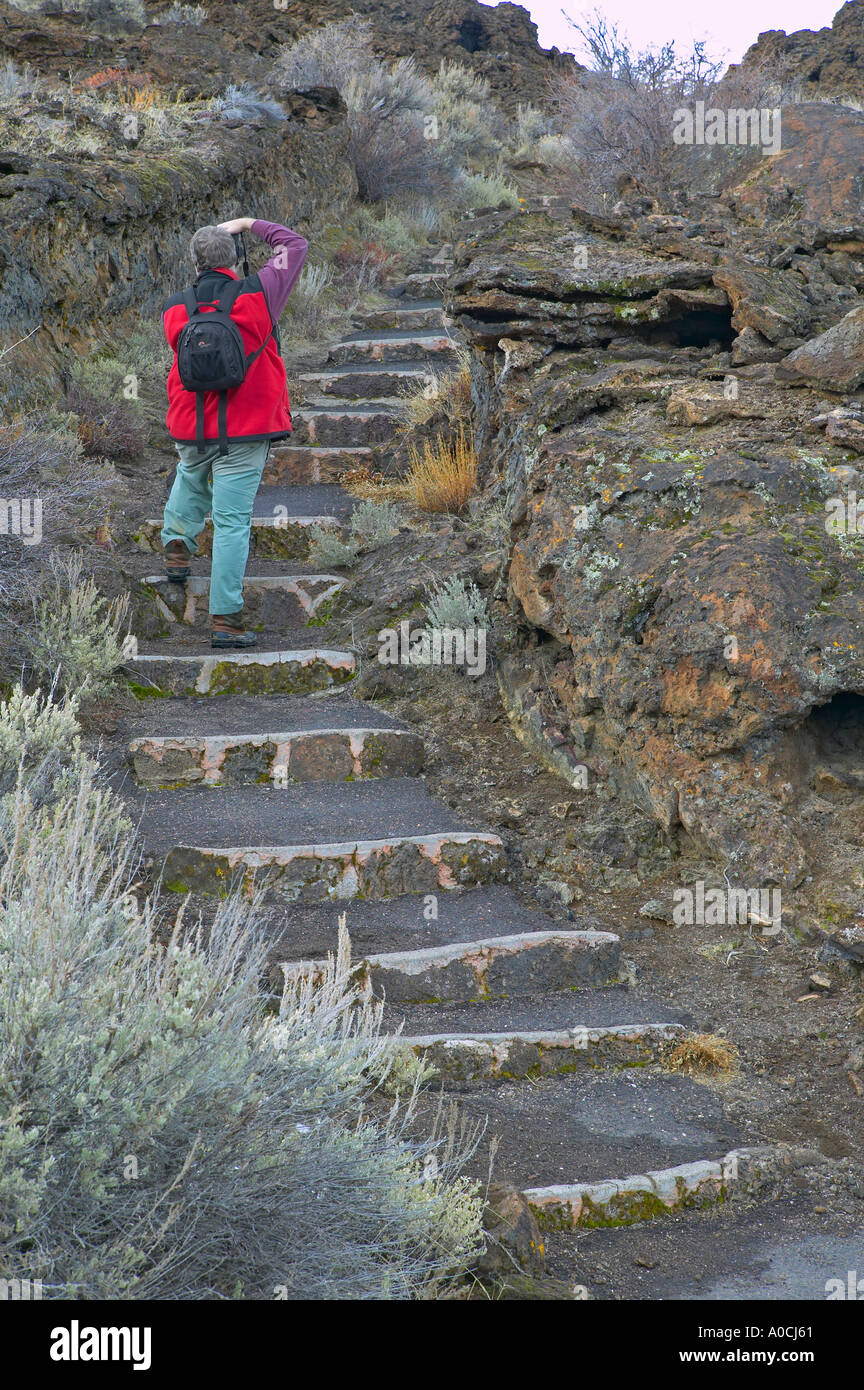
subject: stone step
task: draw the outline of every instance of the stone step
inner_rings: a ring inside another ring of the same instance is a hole
[[[313,484],[267,484],[261,483],[254,504],[254,515],[282,520],[287,517],[328,516],[340,521],[349,521],[357,500],[339,484],[322,482]]]
[[[306,399],[337,397],[347,400],[367,399],[371,396],[395,397],[412,389],[419,389],[435,380],[428,363],[371,363],[365,364],[351,363],[341,368],[335,367],[330,371],[305,372],[298,379],[303,382]]]
[[[448,944],[412,951],[366,955],[356,966],[357,977],[369,994],[385,998],[392,1004],[440,1000],[466,1001],[527,995],[550,989],[564,990],[606,983],[617,969],[619,942],[615,934],[592,931],[550,929]],[[284,961],[283,972],[286,979],[298,974],[318,974],[323,970],[324,961]]]
[[[334,598],[346,587],[346,579],[330,574],[308,574],[310,575],[246,576],[243,583],[244,621],[250,627],[291,627],[326,618]],[[192,576],[182,585],[170,581],[163,575],[151,575],[140,580],[142,591],[160,618],[170,625],[179,623],[202,629],[210,627],[209,602],[210,579],[206,576]]]
[[[583,1228],[620,1227],[696,1209],[701,1210],[770,1189],[777,1193],[794,1177],[796,1168],[813,1162],[815,1155],[778,1144],[735,1148],[718,1157],[687,1162],[624,1177],[524,1188],[525,1194],[542,1230],[565,1231]]]
[[[297,445],[314,445],[334,447],[367,446],[389,440],[400,417],[399,403],[359,402],[352,406],[309,406],[298,409],[293,413],[294,427],[292,441]]]
[[[312,647],[277,651],[214,651],[178,654],[165,652],[142,654],[124,664],[124,669],[137,698],[157,698],[162,695],[209,696],[228,694],[270,693],[303,694],[316,690],[330,689],[352,679],[355,673],[355,661],[351,652]]]
[[[205,701],[184,697],[169,697],[135,706],[123,716],[119,731],[120,737],[126,741],[145,736],[211,736],[241,734],[263,728],[290,729],[314,732],[331,728],[378,727],[389,730],[406,730],[406,725],[372,704],[354,699],[350,685],[329,693],[304,696],[258,693],[254,695],[226,695]]]
[[[358,337],[361,332],[398,331],[419,331],[440,329],[443,317],[443,306],[440,298],[411,299],[406,297],[394,302],[386,308],[379,308],[358,314],[353,321],[358,327]]]
[[[364,465],[372,466],[374,455],[373,450],[368,446],[344,447],[291,446],[276,447],[272,452],[263,472],[262,483],[266,485],[293,485],[337,483],[346,471]]]
[[[444,1002],[403,1004],[386,1001],[383,1014],[384,1031],[412,1037],[443,1034],[453,1036],[504,1035],[540,1032],[547,1034],[626,1027],[640,1028],[647,1022],[698,1031],[697,1022],[691,1015],[641,987],[637,989],[618,978],[614,984],[605,983],[602,988],[584,988],[537,993],[521,998],[491,999],[465,1004]],[[545,929],[556,927],[566,930],[599,930],[579,920],[555,922],[547,919]],[[349,934],[354,948],[357,923],[363,914],[352,909],[348,913]],[[492,894],[493,888],[480,890],[485,895]]]
[[[335,364],[390,363],[421,360],[450,361],[455,357],[458,345],[450,336],[442,331],[437,333],[421,334],[403,331],[390,334],[362,333],[342,340],[331,348],[328,355],[328,361]]]
[[[171,891],[222,897],[231,885],[250,897],[262,887],[268,899],[287,903],[374,896],[389,896],[445,890],[457,885],[478,883],[503,876],[506,871],[502,844],[494,835],[469,832],[446,832],[416,836],[395,836],[383,839],[270,846],[243,846],[221,849],[197,846],[177,846],[164,861],[164,886]]]
[[[423,739],[410,731],[362,726],[325,729],[207,735],[144,736],[132,740],[129,751],[136,778],[142,787],[171,788],[190,786],[230,786],[271,782],[281,788],[311,781],[344,781],[368,778],[417,776],[423,767]]]
[[[582,1224],[604,1224],[604,1219],[639,1220],[656,1214],[655,1195],[646,1184],[636,1202],[616,1204],[614,1190],[606,1186],[611,1175],[648,1174],[660,1170],[703,1172],[702,1164],[722,1165],[731,1150],[749,1139],[727,1111],[723,1088],[654,1067],[597,1068],[578,1066],[574,1070],[507,1081],[474,1081],[462,1091],[458,1102],[461,1122],[486,1128],[467,1168],[472,1177],[485,1178],[493,1151],[495,1178],[526,1191],[547,1226],[572,1225],[566,1200],[585,1185],[607,1190],[608,1210],[591,1212],[587,1204],[580,1215]],[[416,1124],[420,1133],[441,1101],[435,1079],[421,1095]]]
[[[274,960],[318,959],[337,949],[340,918],[345,915],[354,957],[392,952],[398,953],[490,937],[572,927],[572,923],[526,902],[507,884],[495,882],[448,892],[380,899],[358,899],[350,903],[326,902],[293,906],[289,915],[277,908],[261,910],[262,928],[273,948]],[[383,1026],[389,1031],[402,1030],[414,1034],[461,1027],[493,1031],[514,1027],[564,1028],[586,1020],[591,1023],[633,1022],[647,1016],[659,1020],[687,1021],[674,1011],[664,1010],[655,1001],[643,1000],[630,1012],[629,994],[623,988],[601,993],[616,996],[606,1009],[579,993],[579,1017],[568,1006],[578,997],[570,991],[546,1000],[542,1014],[503,1002],[498,1001],[472,1005],[468,1014],[438,1022],[443,1005],[386,1006]],[[314,697],[306,702],[331,708],[351,700],[347,693],[334,697]],[[141,726],[128,727],[133,735]]]
[[[255,785],[151,791],[123,790],[132,809],[145,817],[142,833],[150,863],[165,861],[165,884],[175,890],[222,897],[231,883],[251,892],[253,880],[265,887],[270,903],[316,902],[353,897],[387,897],[410,893],[431,893],[504,878],[508,871],[503,846],[497,835],[465,827],[429,796],[420,777],[392,777],[360,781],[296,783],[289,792],[275,786]]]
[[[302,516],[273,514],[253,516],[250,533],[250,556],[289,561],[304,561],[309,559],[310,528],[321,527],[343,533],[345,528],[338,518],[327,514]],[[143,522],[133,538],[141,549],[156,553],[162,553],[161,532],[162,518],[152,518]],[[198,538],[198,556],[211,556],[213,532],[212,521],[208,520]]]
[[[474,1032],[440,1032],[416,1036],[399,1036],[397,1047],[402,1056],[421,1058],[434,1068],[436,1083],[460,1086],[476,1082],[507,1081],[602,1068],[621,1068],[656,1064],[685,1033],[680,1024],[647,1022],[592,1028],[582,1024],[566,1030],[519,1030],[490,1033]]]
[[[448,275],[452,272],[454,261],[453,256],[435,257],[426,258],[417,263],[410,275]]]
[[[440,292],[446,282],[452,268],[452,263],[443,263],[440,267],[413,273],[388,287],[388,292],[395,296],[430,296]]]

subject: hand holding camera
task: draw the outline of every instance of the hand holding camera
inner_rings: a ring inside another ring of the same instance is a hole
[[[219,225],[219,229],[227,232],[232,235],[236,235],[244,232],[250,230],[255,219],[250,217],[240,217],[225,222]]]

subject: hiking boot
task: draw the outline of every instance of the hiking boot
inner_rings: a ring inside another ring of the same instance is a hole
[[[167,578],[170,582],[185,583],[190,574],[190,562],[191,556],[182,540],[177,539],[168,543],[164,549],[164,559]]]
[[[257,635],[253,632],[244,630],[242,623],[243,613],[241,612],[228,615],[211,615],[211,648],[247,648],[254,647],[257,643]]]

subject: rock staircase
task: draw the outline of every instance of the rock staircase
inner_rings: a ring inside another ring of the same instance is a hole
[[[462,1107],[502,1138],[495,1174],[520,1186],[547,1229],[634,1222],[680,1208],[723,1201],[735,1186],[756,1187],[782,1163],[773,1149],[735,1149],[741,1135],[726,1121],[717,1091],[656,1065],[692,1020],[619,983],[620,942],[613,932],[582,929],[526,903],[512,885],[504,844],[485,827],[466,823],[430,796],[423,781],[423,740],[400,722],[350,695],[355,655],[327,642],[327,606],[350,582],[345,575],[314,573],[307,562],[309,525],[346,526],[354,503],[335,480],[392,435],[401,385],[449,361],[454,347],[432,293],[449,267],[439,259],[393,288],[392,305],[366,315],[363,329],[333,346],[325,369],[304,375],[305,397],[290,444],[274,448],[257,500],[245,599],[260,635],[256,651],[211,652],[207,622],[206,546],[183,593],[155,573],[142,584],[163,625],[163,636],[145,644],[129,670],[141,710],[129,724],[130,798],[140,816],[145,852],[167,890],[213,902],[233,883],[263,885],[273,976],[313,970],[336,945],[338,917],[345,914],[366,989],[384,997],[386,1026],[401,1030],[401,1048],[430,1060],[445,1087],[458,1090]],[[160,522],[154,518],[140,530],[139,544],[158,553]],[[477,1176],[486,1175],[485,1140],[475,1158]]]

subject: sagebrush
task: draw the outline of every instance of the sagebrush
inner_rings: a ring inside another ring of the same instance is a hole
[[[287,991],[278,1020],[264,1013],[258,990],[267,954],[246,912],[233,900],[223,905],[208,935],[180,925],[165,934],[153,903],[134,891],[133,841],[116,798],[100,786],[94,765],[79,757],[75,783],[53,807],[36,807],[23,779],[0,805],[0,1081],[0,1278],[42,1280],[43,1297],[66,1299],[399,1299],[436,1293],[463,1270],[479,1245],[481,1201],[439,1139],[411,1140],[412,1096],[371,1120],[368,1108],[389,1068],[391,1044],[380,1035],[380,1007],[361,1003],[350,982],[346,939],[318,982],[301,978]],[[423,1166],[431,1147],[443,1161]]]

